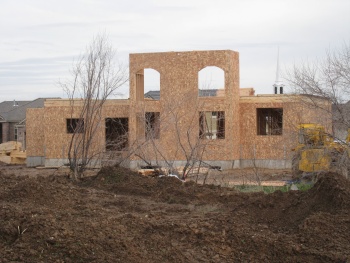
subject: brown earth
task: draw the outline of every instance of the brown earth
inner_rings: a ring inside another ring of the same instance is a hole
[[[32,170],[29,174],[26,167],[0,166],[0,262],[258,262],[350,262],[350,182],[335,174],[322,174],[314,187],[307,191],[292,191],[285,193],[278,191],[271,194],[255,193],[240,193],[231,188],[209,185],[199,185],[192,182],[183,183],[175,178],[159,178],[143,177],[121,168],[104,168],[95,176],[86,177],[80,183],[72,182],[62,172],[53,174],[53,170]]]

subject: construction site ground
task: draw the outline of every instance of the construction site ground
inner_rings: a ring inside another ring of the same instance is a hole
[[[198,183],[191,181],[183,182],[173,177],[144,177],[123,168],[104,168],[100,171],[92,171],[78,183],[67,177],[67,169],[37,169],[20,166],[0,165],[0,262],[166,262],[350,262],[350,182],[341,176],[332,173],[321,174],[315,185],[308,191],[275,192],[271,194],[265,194],[261,192],[242,193],[229,186],[238,182],[256,182],[256,171],[252,170],[237,171],[230,174],[215,172],[208,177],[198,178]],[[282,182],[291,178],[288,171],[267,171],[260,171],[260,180]],[[204,178],[208,184],[202,185]]]

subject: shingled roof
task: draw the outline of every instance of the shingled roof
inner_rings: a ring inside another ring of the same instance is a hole
[[[213,97],[217,96],[218,89],[209,89],[201,90],[200,88],[199,93],[199,97]],[[158,90],[156,91],[149,91],[146,93],[144,95],[145,98],[151,98],[149,99],[159,100],[160,98],[160,91]]]
[[[0,103],[0,114],[3,113],[8,112],[12,110],[16,107],[22,106],[32,101],[4,101]]]
[[[29,108],[43,108],[45,99],[43,98],[38,98],[38,99],[31,101],[5,101],[0,103],[0,111],[1,121],[10,122],[18,122],[24,120],[26,117],[26,109]]]

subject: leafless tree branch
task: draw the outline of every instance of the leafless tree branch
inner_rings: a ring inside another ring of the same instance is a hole
[[[116,62],[116,54],[109,42],[108,38],[105,34],[101,34],[94,37],[91,43],[87,48],[85,52],[74,66],[72,72],[73,80],[65,83],[59,83],[69,98],[71,107],[71,116],[80,120],[75,128],[70,141],[68,149],[68,154],[69,166],[75,178],[79,178],[88,165],[97,158],[100,152],[96,143],[96,136],[102,122],[102,108],[106,101],[116,90],[127,82],[128,78],[127,67]]]

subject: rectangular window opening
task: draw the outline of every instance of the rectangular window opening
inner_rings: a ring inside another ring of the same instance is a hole
[[[16,126],[14,129],[14,140],[17,141],[18,139],[18,129]]]
[[[105,121],[105,133],[106,147],[106,151],[122,151],[127,149],[128,145],[128,118],[106,118]]]
[[[205,139],[225,139],[225,112],[223,111],[207,111],[205,112],[200,112],[199,123],[199,134],[200,138]]]
[[[72,119],[67,119],[66,122],[67,129],[67,133],[71,134],[76,133],[83,133],[84,129],[84,119],[80,118],[70,118]]]
[[[160,112],[146,112],[145,115],[145,138],[148,139],[159,139],[160,137]]]
[[[283,108],[257,108],[257,135],[282,135],[283,125]]]

